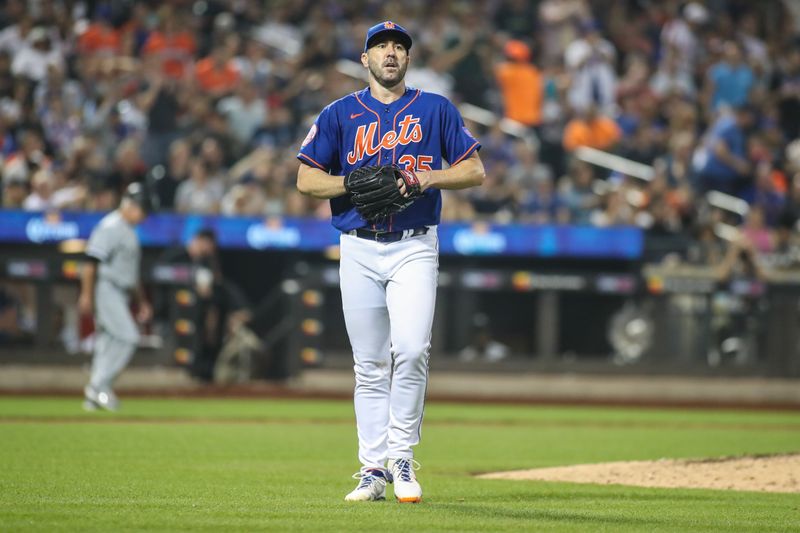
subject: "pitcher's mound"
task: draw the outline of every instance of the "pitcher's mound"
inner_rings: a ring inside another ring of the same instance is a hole
[[[796,493],[800,492],[800,454],[737,457],[697,460],[684,460],[664,459],[656,461],[636,461],[589,464],[492,473],[477,476],[483,479],[532,480],[603,484],[612,484],[666,488],[694,488]]]

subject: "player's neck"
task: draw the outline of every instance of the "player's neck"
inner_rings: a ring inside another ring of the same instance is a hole
[[[403,81],[390,88],[386,88],[373,79],[370,79],[370,92],[372,97],[384,104],[389,104],[394,102],[401,98],[405,94],[406,90],[405,82]]]

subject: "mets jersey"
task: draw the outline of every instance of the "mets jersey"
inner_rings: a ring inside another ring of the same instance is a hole
[[[455,106],[442,96],[409,87],[396,102],[385,104],[372,97],[369,87],[333,102],[321,112],[302,144],[298,157],[303,163],[334,175],[346,175],[355,169],[366,166],[396,164],[401,167],[418,171],[441,170],[445,161],[452,167],[480,149],[480,145],[464,125],[463,120]],[[442,194],[435,188],[429,188],[411,206],[379,225],[369,225],[375,229],[393,231],[409,229],[439,224]],[[347,194],[331,199],[332,225],[343,232],[367,226],[367,222],[358,214]]]

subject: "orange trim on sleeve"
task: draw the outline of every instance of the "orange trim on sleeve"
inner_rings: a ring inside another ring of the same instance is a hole
[[[310,157],[305,154],[299,152],[298,157],[302,157],[307,160],[320,169],[327,172],[327,169],[323,166]]]
[[[467,151],[460,157],[454,162],[449,165],[453,166],[456,165],[473,152],[474,151],[473,149],[480,143],[476,140],[475,143],[469,147]]]

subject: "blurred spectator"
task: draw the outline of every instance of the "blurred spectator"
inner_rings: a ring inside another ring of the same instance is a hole
[[[666,180],[659,178],[652,182],[649,192],[649,199],[646,209],[642,209],[637,215],[635,219],[637,225],[649,231],[651,235],[674,235],[680,233],[683,228],[680,214],[675,205],[670,199],[667,194],[666,187]]]
[[[150,166],[165,163],[169,146],[179,135],[178,117],[182,110],[180,89],[177,81],[165,76],[158,70],[152,70],[149,75],[145,91],[140,95],[139,104],[142,110],[147,116],[147,129],[142,148],[142,158]]]
[[[12,180],[22,183],[28,183],[30,177],[37,169],[45,167],[50,164],[49,158],[44,154],[44,143],[42,138],[38,131],[30,130],[25,130],[18,133],[19,145],[19,150],[5,159],[3,169],[3,181]]]
[[[26,12],[25,3],[21,0],[10,0],[6,5],[4,11],[5,16],[3,21],[4,23],[0,32],[0,51],[11,53],[22,48],[29,34],[33,27],[34,21],[32,17]]]
[[[754,251],[761,253],[771,252],[773,245],[773,241],[771,232],[767,226],[763,209],[759,206],[751,206],[740,229],[742,237],[746,242],[748,246],[752,247]]]
[[[593,187],[595,178],[593,167],[589,164],[581,161],[575,160],[572,165],[569,173],[565,178],[561,193],[564,205],[569,211],[569,218],[571,223],[579,225],[590,225],[593,210],[599,206],[600,198]]]
[[[579,38],[578,28],[591,20],[591,10],[586,0],[543,0],[540,5],[539,16],[542,23],[542,35],[540,41],[543,47],[543,59],[545,65],[550,66],[561,62],[565,51],[568,45]]]
[[[786,198],[784,209],[784,212],[788,218],[792,218],[795,220],[800,220],[800,172],[796,172],[792,178]]]
[[[418,84],[450,95],[452,102],[478,105],[464,114],[469,128],[480,137],[487,170],[494,176],[480,194],[447,194],[444,217],[521,220],[524,200],[535,199],[538,186],[549,181],[573,223],[592,223],[589,214],[601,200],[606,208],[593,213],[599,224],[632,222],[658,232],[695,226],[703,212],[702,192],[712,188],[735,194],[764,209],[767,226],[777,225],[783,211],[797,214],[800,196],[791,184],[800,170],[800,157],[790,157],[785,146],[800,135],[800,47],[791,4],[770,1],[752,5],[726,1],[604,2],[600,0],[466,1],[399,10],[390,6],[383,17],[401,16],[416,36],[410,74],[423,80]],[[3,205],[13,207],[49,205],[83,209],[112,209],[121,182],[153,178],[163,209],[175,209],[179,186],[187,182],[179,203],[184,211],[322,216],[328,204],[298,197],[285,167],[323,104],[361,87],[359,59],[370,11],[369,2],[288,3],[216,2],[198,4],[138,2],[41,3],[10,0],[0,4],[0,165]],[[605,183],[591,166],[573,166],[572,154],[578,146],[591,146],[652,166],[656,177],[646,186],[621,183],[622,191],[598,196]],[[532,127],[524,142],[497,122],[503,116]],[[193,153],[203,163],[207,182],[197,188],[188,176]],[[743,102],[751,107],[750,120],[740,121],[736,111]],[[268,148],[256,162],[247,159],[255,148]],[[340,61],[354,61],[352,73]],[[758,131],[748,131],[758,116]]]
[[[594,106],[590,106],[585,112],[574,118],[566,125],[563,138],[563,146],[568,152],[572,152],[581,146],[585,146],[602,150],[611,150],[621,138],[621,130],[614,120],[603,114]]]
[[[671,18],[664,23],[660,36],[661,47],[666,57],[674,54],[679,70],[693,75],[696,67],[703,58],[703,51],[701,35],[702,29],[709,20],[708,9],[701,3],[696,1],[685,4],[682,9],[678,10],[679,2],[668,2],[667,7],[673,10]]]
[[[16,76],[20,76],[35,82],[42,81],[47,74],[48,68],[52,66],[61,69],[65,66],[62,52],[52,41],[51,35],[45,27],[34,27],[14,54],[11,67],[12,73]]]
[[[201,90],[214,97],[219,97],[231,93],[237,85],[240,78],[239,73],[236,69],[229,47],[223,44],[213,48],[211,54],[207,57],[200,60],[195,66],[195,79]]]
[[[236,56],[233,60],[234,67],[240,74],[242,78],[248,80],[263,90],[264,86],[268,81],[273,68],[272,62],[268,59],[266,47],[259,41],[252,37],[245,40],[242,53]]]
[[[514,38],[525,38],[531,36],[538,29],[539,25],[538,17],[539,13],[539,1],[519,0],[502,0],[495,13],[494,18],[494,24],[497,29],[507,33]]]
[[[482,140],[483,146],[481,156],[486,167],[489,168],[496,164],[502,163],[507,170],[515,161],[514,144],[510,137],[505,133],[498,122],[491,127]]]
[[[81,134],[81,120],[76,109],[69,110],[65,105],[60,93],[54,93],[49,95],[40,113],[40,119],[48,142],[59,155],[68,155],[76,139]]]
[[[784,52],[780,58],[778,67],[773,73],[771,81],[771,88],[776,94],[779,107],[779,116],[780,124],[786,139],[794,139],[800,136],[800,45],[794,45]]]
[[[705,101],[709,103],[711,111],[718,111],[722,106],[733,108],[739,107],[749,102],[750,94],[755,82],[755,77],[751,68],[744,60],[740,45],[734,41],[724,42],[721,60],[710,67],[705,85]]]
[[[199,157],[205,164],[210,177],[225,183],[228,178],[228,170],[226,166],[226,162],[228,154],[224,148],[221,140],[217,136],[210,135],[201,141]]]
[[[503,102],[504,116],[528,126],[537,126],[541,124],[541,120],[543,97],[543,82],[541,74],[537,68],[530,63],[531,55],[530,49],[523,41],[511,40],[505,44],[504,53],[508,60],[496,66],[495,72],[498,84],[501,90]]]
[[[581,26],[582,34],[581,38],[573,42],[566,48],[564,60],[571,77],[571,82],[568,97],[569,104],[576,112],[584,112],[592,107],[597,106],[606,113],[613,113],[616,95],[617,77],[614,65],[616,58],[616,51],[613,45],[601,36],[599,26],[596,21],[586,21]]]
[[[54,191],[52,197],[52,204],[54,208],[59,209],[77,210],[84,207],[87,194],[87,187],[85,183],[77,177],[70,177],[65,164],[59,162],[51,167]]]
[[[127,187],[130,183],[137,182],[144,182],[147,168],[140,155],[140,145],[138,140],[134,138],[129,138],[124,141],[118,146],[114,156],[114,163],[109,176],[112,185],[121,191]]]
[[[773,241],[774,245],[770,253],[762,254],[761,259],[770,276],[778,275],[782,271],[800,268],[800,233],[797,227],[797,218],[786,212],[780,216],[775,228],[773,236]]]
[[[25,199],[22,207],[28,211],[44,211],[54,206],[54,192],[55,184],[52,174],[47,170],[42,169],[34,173],[31,179],[31,192]]]
[[[29,193],[28,188],[29,183],[26,177],[15,174],[3,179],[2,202],[2,207],[6,209],[18,209],[22,208],[25,200]]]
[[[504,359],[510,355],[510,347],[494,339],[491,331],[489,317],[484,313],[477,313],[473,316],[472,323],[472,329],[473,337],[469,345],[460,350],[459,355],[459,359],[463,361],[469,361],[482,360],[490,362],[496,362]]]
[[[197,46],[195,38],[171,6],[162,6],[158,12],[159,29],[151,32],[144,44],[142,50],[145,60],[153,62],[157,68],[161,69],[165,75],[176,80],[182,80],[186,75],[187,70],[190,66]]]
[[[758,30],[759,22],[755,12],[752,11],[743,13],[737,22],[737,40],[741,43],[746,60],[755,70],[760,77],[767,74],[771,71],[771,60],[769,56],[767,45],[758,35]]]
[[[158,177],[154,187],[159,200],[159,206],[163,209],[171,210],[175,208],[175,203],[176,195],[179,185],[188,178],[191,160],[191,147],[187,141],[182,139],[177,139],[170,144],[168,160],[163,174]]]
[[[203,382],[212,382],[214,373],[214,367],[230,321],[241,323],[249,317],[246,298],[241,290],[223,275],[219,262],[216,234],[211,229],[200,229],[185,246],[168,249],[163,253],[158,262],[164,264],[189,265],[193,267],[194,282],[191,288],[196,297],[192,322],[195,326],[194,334],[197,342],[197,349],[190,364],[189,370],[192,376]]]
[[[260,98],[255,85],[248,80],[242,80],[236,87],[234,94],[221,100],[218,105],[218,110],[226,117],[229,129],[236,140],[240,145],[245,146],[249,143],[256,131],[265,120],[267,112],[267,108],[264,100]]]
[[[22,331],[20,328],[20,304],[14,294],[4,286],[0,284],[0,346],[6,345],[20,338]]]
[[[689,71],[685,70],[680,67],[679,56],[675,53],[668,51],[665,57],[660,63],[657,70],[650,80],[650,86],[652,90],[658,97],[663,98],[670,96],[678,96],[689,99],[694,99],[697,89],[693,78]]]
[[[638,53],[633,53],[628,55],[625,61],[625,70],[616,87],[616,98],[619,100],[625,98],[638,101],[639,100],[652,98],[654,96],[650,87],[651,69],[646,57],[642,54]]]
[[[511,187],[518,191],[531,190],[539,179],[553,179],[553,173],[550,167],[542,163],[538,157],[538,151],[527,142],[521,140],[514,143],[514,162],[507,172],[507,181]]]
[[[491,70],[488,64],[490,56],[491,29],[487,26],[477,10],[465,5],[461,10],[459,19],[460,31],[452,35],[445,44],[444,54],[448,56],[449,73],[453,79],[453,87],[458,90],[459,100],[483,107],[489,107],[489,101],[487,96],[490,86]]]
[[[67,79],[65,71],[55,65],[50,65],[47,70],[47,74],[44,80],[37,84],[33,94],[35,110],[37,113],[41,113],[48,108],[47,103],[51,98],[58,98],[62,103],[66,114],[71,115],[82,112],[85,97],[83,88],[78,81],[71,79]]]
[[[250,171],[240,179],[239,183],[230,188],[221,201],[221,213],[230,216],[257,216],[264,215],[266,210],[266,198],[264,194],[263,187],[256,178]]]
[[[441,215],[442,221],[456,221],[473,220],[476,214],[468,198],[457,191],[442,191],[443,202]]]
[[[601,204],[591,213],[590,218],[592,225],[603,227],[625,225],[632,225],[633,221],[634,211],[627,201],[624,188],[619,187],[605,193],[601,200]]]
[[[478,218],[493,220],[500,222],[511,222],[515,209],[514,191],[502,180],[507,166],[504,162],[497,162],[491,170],[487,170],[483,186],[474,188],[467,193],[472,210]]]
[[[766,223],[770,226],[776,225],[780,215],[784,208],[785,198],[784,194],[779,191],[773,174],[774,168],[770,162],[766,161],[759,163],[756,167],[754,184],[743,191],[742,198],[748,202],[751,206],[756,206],[763,212]]]
[[[686,252],[686,259],[688,263],[693,265],[713,267],[720,265],[726,253],[726,247],[722,240],[715,234],[713,224],[709,222],[699,224],[693,229],[692,240]]]
[[[736,277],[755,278],[763,280],[767,278],[767,272],[759,255],[772,252],[773,243],[771,234],[764,226],[763,214],[759,208],[754,208],[749,211],[737,237],[729,245],[726,254],[718,268],[718,276],[723,280],[729,280]]]
[[[414,55],[414,60],[409,69],[406,76],[407,85],[414,87],[425,87],[427,91],[442,95],[449,99],[452,98],[452,93],[454,81],[447,71],[450,66],[446,61],[444,54],[432,59],[424,47],[419,50],[415,50]]]
[[[749,106],[739,106],[732,115],[723,115],[710,127],[694,157],[694,166],[697,173],[700,192],[716,190],[730,194],[738,194],[748,183],[752,170],[751,162],[747,159],[746,138],[749,130],[755,123],[754,110]]]
[[[692,169],[692,159],[695,137],[691,132],[685,131],[677,133],[669,139],[668,151],[661,161],[664,166],[664,172],[667,178],[668,184],[673,188],[678,189],[689,185]]]
[[[294,140],[297,131],[292,123],[292,117],[290,111],[282,106],[268,112],[263,123],[255,130],[250,144],[254,147],[263,147],[284,148],[290,145]]]
[[[79,36],[77,40],[77,48],[78,52],[85,56],[112,57],[119,54],[122,50],[122,41],[120,32],[112,25],[110,18],[110,12],[101,9],[97,16]]]
[[[521,221],[536,224],[567,224],[570,220],[570,212],[568,207],[560,197],[553,183],[552,179],[545,178],[539,179],[535,182],[535,188],[524,197],[522,199],[520,207],[520,217]]]
[[[190,164],[189,177],[178,186],[175,199],[175,207],[178,212],[188,213],[211,214],[218,212],[220,203],[225,191],[225,185],[221,179],[210,177],[206,162],[196,158]]]

